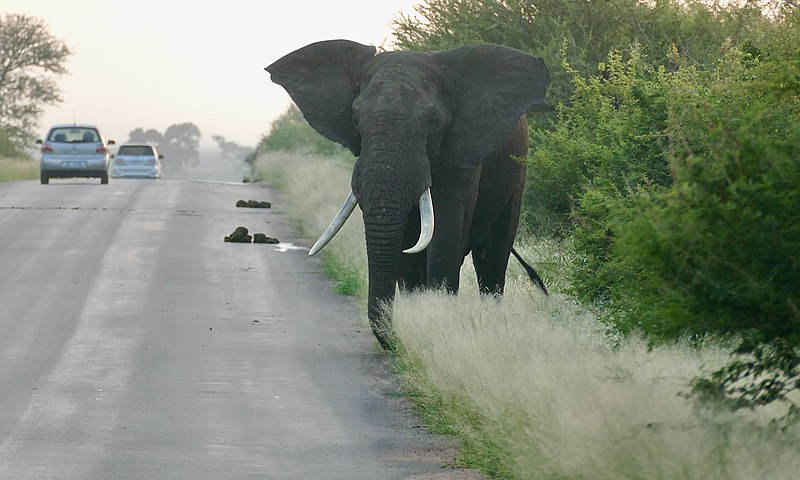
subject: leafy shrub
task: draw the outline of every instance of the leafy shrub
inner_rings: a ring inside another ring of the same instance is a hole
[[[528,176],[525,197],[529,224],[546,231],[563,233],[571,228],[573,221],[571,215],[581,194],[588,188],[622,191],[644,182],[666,185],[672,182],[664,152],[666,121],[666,91],[664,87],[665,72],[650,66],[638,46],[634,46],[626,61],[619,52],[611,52],[607,62],[598,65],[599,74],[585,78],[565,63],[565,67],[573,76],[574,92],[568,104],[560,107],[555,125],[549,130],[538,129],[532,132],[532,143],[536,146],[529,157]]]
[[[789,401],[788,391],[800,388],[800,359],[796,353],[800,342],[800,225],[797,221],[800,199],[800,43],[784,35],[791,24],[741,51],[732,48],[708,71],[683,64],[671,74],[661,70],[648,81],[652,108],[644,114],[620,101],[613,84],[626,81],[615,75],[605,83],[603,76],[578,81],[572,106],[562,111],[566,118],[546,137],[545,148],[551,152],[572,141],[592,161],[579,163],[581,185],[571,206],[576,248],[583,254],[573,271],[573,290],[579,298],[604,306],[609,321],[620,330],[643,330],[655,341],[710,334],[737,339],[735,362],[696,384],[705,397],[716,396],[736,407],[750,407],[776,400]],[[623,99],[638,98],[634,90],[624,90]],[[640,142],[637,148],[619,148],[631,141]]]
[[[300,111],[295,105],[291,104],[284,113],[272,122],[270,130],[261,139],[254,152],[247,156],[246,161],[254,170],[257,159],[263,154],[270,152],[290,152],[305,155],[324,156],[322,157],[333,156],[343,159],[351,160],[353,157],[350,151],[338,144],[327,139],[315,131],[307,122]]]
[[[492,43],[504,45],[542,57],[550,69],[551,81],[547,98],[553,105],[566,101],[572,93],[570,72],[561,65],[562,45],[566,42],[569,48],[568,64],[583,75],[590,75],[610,51],[624,49],[637,42],[654,63],[666,57],[675,45],[681,57],[697,64],[710,62],[717,57],[720,45],[727,39],[742,39],[765,22],[757,6],[748,2],[744,4],[709,0],[661,0],[657,1],[625,0],[606,0],[601,2],[581,0],[427,0],[415,6],[416,15],[401,15],[394,23],[394,32],[401,49],[421,51],[448,49],[471,43]]]

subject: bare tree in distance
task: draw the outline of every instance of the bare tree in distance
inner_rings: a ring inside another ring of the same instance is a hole
[[[68,73],[65,64],[67,58],[72,52],[64,43],[51,34],[46,23],[40,19],[22,14],[11,14],[0,15],[0,100],[0,129],[4,130],[10,141],[17,147],[21,147],[35,136],[35,130],[44,105],[54,105],[62,100],[58,86],[52,76]]]

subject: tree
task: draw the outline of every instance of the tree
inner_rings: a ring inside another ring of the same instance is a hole
[[[198,127],[192,123],[184,122],[185,123],[175,124],[168,127],[164,134],[165,150],[174,157],[173,165],[180,165],[181,169],[187,166],[196,166],[199,162],[199,141],[201,137],[201,133]]]
[[[198,127],[190,121],[178,124],[174,124],[168,127],[164,134],[154,129],[145,130],[139,127],[128,134],[130,142],[146,142],[155,144],[159,151],[165,158],[164,167],[166,172],[173,173],[180,172],[188,166],[196,167],[199,162],[199,144],[201,133]]]
[[[281,151],[294,152],[306,155],[335,156],[349,160],[353,158],[351,152],[338,144],[327,139],[318,133],[309,125],[296,105],[291,104],[284,113],[272,122],[269,132],[261,138],[255,152],[251,153],[245,160],[252,168],[259,154],[267,152]]]
[[[567,102],[573,89],[571,74],[562,67],[562,60],[566,60],[573,69],[584,75],[592,74],[610,51],[627,49],[634,44],[641,46],[644,58],[660,62],[676,47],[678,54],[696,65],[712,62],[718,56],[721,44],[730,39],[737,40],[751,29],[752,24],[760,20],[760,5],[729,5],[722,0],[606,0],[602,1],[578,0],[427,0],[415,6],[417,15],[402,15],[394,23],[393,28],[399,47],[406,50],[423,51],[448,49],[471,43],[497,43],[542,57],[550,70],[551,80],[546,100],[553,105]]]
[[[161,147],[164,143],[164,137],[161,133],[154,129],[149,129],[146,131],[141,128],[137,128],[129,133],[129,141],[131,142],[154,143],[157,147]]]
[[[222,159],[234,162],[242,161],[246,158],[253,152],[253,148],[249,147],[244,147],[232,141],[227,141],[224,136],[218,135],[212,136],[212,140],[216,142],[221,152]]]
[[[580,300],[602,307],[603,318],[622,332],[642,332],[655,342],[684,338],[697,339],[722,338],[735,344],[731,363],[694,383],[697,396],[736,408],[752,408],[774,402],[784,404],[787,421],[800,421],[800,307],[800,228],[795,216],[800,206],[800,65],[800,41],[793,23],[781,19],[738,49],[730,45],[711,67],[699,68],[686,62],[654,69],[644,64],[638,51],[632,51],[628,60],[616,52],[594,74],[584,78],[575,71],[575,91],[568,104],[559,108],[557,125],[534,136],[537,149],[531,159],[531,170],[544,180],[533,183],[533,195],[550,210],[563,212],[564,223],[571,222],[571,240],[579,254],[569,274],[572,291]]]
[[[0,100],[0,125],[15,146],[21,147],[32,138],[44,105],[52,105],[61,101],[59,89],[52,76],[66,74],[65,60],[72,53],[64,43],[53,36],[44,21],[21,14],[6,14],[0,17]]]

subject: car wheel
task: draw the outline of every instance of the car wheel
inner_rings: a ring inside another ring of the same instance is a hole
[[[49,182],[49,175],[43,172],[40,175],[40,180],[41,184],[48,184]]]
[[[101,175],[100,180],[101,178],[100,183],[103,184],[108,184],[109,182],[109,177],[107,173]]]

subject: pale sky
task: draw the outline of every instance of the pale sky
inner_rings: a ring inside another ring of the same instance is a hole
[[[254,146],[273,120],[289,106],[290,98],[282,88],[272,83],[263,68],[287,53],[315,41],[342,38],[392,49],[391,22],[400,12],[411,13],[418,0],[215,0],[208,1],[164,0],[0,0],[0,13],[21,13],[44,19],[52,34],[67,44],[74,53],[67,60],[68,74],[57,79],[64,102],[54,107],[48,107],[40,121],[41,136],[51,124],[76,121],[97,124],[107,138],[123,142],[134,128],[154,128],[162,132],[170,125],[185,122],[195,123],[202,132],[201,145],[213,146],[212,135],[221,135],[244,146]]]

